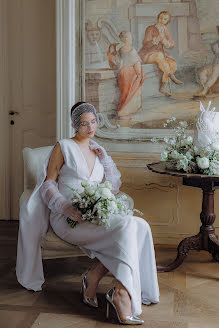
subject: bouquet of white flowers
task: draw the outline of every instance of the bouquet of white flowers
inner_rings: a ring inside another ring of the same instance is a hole
[[[117,196],[117,197],[111,192],[112,187],[111,183],[107,181],[103,182],[105,183],[96,184],[85,181],[81,183],[81,184],[84,189],[80,194],[78,190],[71,188],[73,194],[72,197],[72,205],[82,212],[82,220],[91,222],[91,223],[105,226],[106,228],[109,227],[109,219],[110,215],[115,214],[119,214],[124,215],[131,214],[135,211],[141,214],[141,212],[135,209],[130,209],[128,206],[127,198],[125,195]],[[73,228],[76,226],[77,222],[67,218],[67,223]]]
[[[188,132],[188,128],[193,124],[186,121],[180,121],[178,124],[175,117],[169,118],[164,125],[164,127],[172,128],[174,133],[173,137],[160,139],[156,138],[151,139],[152,142],[156,142],[164,141],[164,149],[161,154],[161,161],[166,162],[166,166],[168,169],[186,172],[189,173],[198,173],[210,175],[219,175],[219,149],[218,144],[211,143],[204,147],[197,147],[195,144],[194,139]]]

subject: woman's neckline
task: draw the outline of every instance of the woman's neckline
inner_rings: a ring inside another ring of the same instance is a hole
[[[96,164],[97,159],[97,155],[96,154],[95,159],[93,167],[91,173],[90,173],[88,164],[80,147],[78,143],[79,142],[77,142],[71,138],[66,140],[70,140],[74,142],[77,146],[79,150],[86,165],[88,173],[89,178],[91,178],[91,177],[93,174]]]

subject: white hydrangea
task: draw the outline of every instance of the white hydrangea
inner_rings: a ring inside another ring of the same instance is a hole
[[[219,175],[219,161],[213,159],[210,163],[209,165],[209,169],[211,173],[211,174],[218,175]]]

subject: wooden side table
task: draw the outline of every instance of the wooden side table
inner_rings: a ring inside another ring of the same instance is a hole
[[[190,250],[205,250],[212,254],[214,260],[219,262],[219,241],[215,233],[215,229],[213,225],[216,216],[214,212],[214,191],[219,188],[219,176],[215,175],[211,176],[200,174],[190,174],[173,171],[166,169],[164,162],[158,162],[146,165],[148,169],[156,173],[162,174],[166,174],[183,178],[183,185],[191,186],[201,188],[203,192],[202,205],[202,210],[200,214],[200,219],[202,224],[200,228],[200,232],[194,236],[188,237],[182,240],[178,246],[177,251],[177,257],[173,262],[166,266],[157,266],[157,270],[160,272],[165,272],[173,270],[180,266],[188,254]]]

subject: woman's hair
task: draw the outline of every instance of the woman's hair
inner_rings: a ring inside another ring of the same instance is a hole
[[[80,105],[86,102],[78,102],[72,106],[71,111],[71,116],[72,118],[72,114],[75,109]]]
[[[163,11],[159,13],[157,17],[157,20],[159,20],[160,16],[164,15],[168,15],[169,17],[169,21],[168,19],[167,25],[171,20],[171,15],[169,11]]]
[[[119,37],[122,42],[125,41],[126,37],[127,39],[127,34],[131,34],[132,33],[127,30],[123,30],[125,31],[120,32]]]

